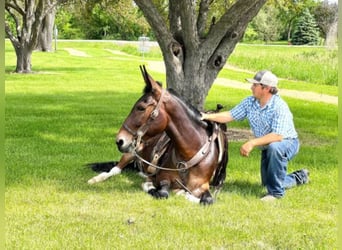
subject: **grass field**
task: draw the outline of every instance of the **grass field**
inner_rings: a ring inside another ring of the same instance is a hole
[[[289,172],[304,167],[311,171],[311,182],[307,185],[288,190],[285,198],[272,203],[263,203],[258,199],[265,191],[260,187],[259,164],[259,152],[255,150],[248,159],[240,157],[238,153],[241,141],[230,141],[228,172],[226,183],[213,206],[205,207],[190,203],[183,198],[173,195],[167,200],[155,200],[142,192],[140,185],[143,180],[133,172],[126,172],[107,181],[93,186],[87,185],[87,180],[96,174],[83,166],[87,163],[120,159],[120,154],[114,144],[115,135],[124,119],[137,99],[142,94],[143,83],[138,66],[144,62],[140,56],[129,56],[110,53],[107,49],[121,49],[110,43],[90,43],[60,42],[58,51],[53,53],[34,52],[32,63],[35,74],[21,75],[11,73],[15,66],[15,56],[11,45],[6,42],[6,129],[5,133],[6,185],[6,249],[193,249],[337,249],[337,212],[338,208],[337,187],[337,106],[333,105],[284,97],[293,112],[301,143],[301,151],[289,165]],[[211,109],[221,102],[228,110],[251,92],[214,85],[207,99],[206,108]],[[298,81],[292,74],[293,83],[290,87],[295,89],[304,84],[312,91],[327,93],[337,93],[337,87],[327,82],[329,89],[320,83]],[[89,57],[71,56],[63,48],[72,48],[87,52]],[[248,128],[247,122],[229,124],[231,128]],[[154,78],[165,82],[165,75],[150,71]],[[246,73],[235,71],[231,74],[243,80]],[[157,53],[148,60],[160,60]],[[228,77],[230,71],[225,71],[221,77]],[[260,53],[268,49],[260,46]],[[254,70],[247,67],[242,69]]]

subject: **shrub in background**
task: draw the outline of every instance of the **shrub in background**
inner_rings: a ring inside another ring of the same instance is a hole
[[[311,14],[308,9],[304,9],[302,16],[299,19],[295,28],[295,30],[292,37],[292,44],[295,45],[318,45],[319,39],[319,28],[318,30],[317,24],[314,18]]]

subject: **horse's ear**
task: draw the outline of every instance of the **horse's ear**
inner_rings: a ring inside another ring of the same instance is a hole
[[[144,65],[142,67],[141,65],[139,66],[144,80],[146,85],[146,87],[152,86],[151,85],[151,84],[148,77],[148,74]]]
[[[144,91],[144,93],[152,92],[153,91],[161,88],[159,84],[149,75],[144,65],[139,67],[141,68],[140,69],[146,85]]]

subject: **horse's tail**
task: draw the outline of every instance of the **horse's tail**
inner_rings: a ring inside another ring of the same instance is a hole
[[[111,169],[116,166],[119,162],[117,161],[111,161],[107,162],[98,162],[86,164],[86,166],[92,169],[93,171],[98,172],[110,172]],[[135,162],[130,162],[132,163],[128,163],[127,166],[124,167],[125,170],[133,170],[137,171],[138,170],[134,163]]]
[[[224,137],[223,142],[222,152],[222,156],[217,168],[215,171],[214,177],[213,178],[211,184],[217,190],[218,190],[222,187],[224,182],[226,178],[226,170],[229,159],[228,150],[228,141],[226,137],[227,126],[224,124],[220,124],[220,129],[219,133],[222,133]]]

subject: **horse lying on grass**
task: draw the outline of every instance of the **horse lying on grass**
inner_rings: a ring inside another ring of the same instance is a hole
[[[143,187],[144,191],[156,198],[168,198],[170,190],[180,193],[184,193],[189,200],[203,204],[212,204],[214,200],[209,190],[210,184],[218,191],[222,186],[226,176],[226,168],[228,161],[228,142],[225,135],[226,125],[202,121],[200,112],[184,101],[171,89],[165,89],[149,75],[144,67],[140,67],[145,81],[144,95],[137,100],[116,136],[116,143],[118,148],[123,154],[117,165],[113,166],[113,163],[107,163],[107,167],[112,167],[107,174],[105,171],[87,182],[91,184],[104,180],[109,177],[120,173],[122,169],[131,162],[136,162],[146,177]],[[96,168],[96,163],[91,166]],[[97,164],[98,169],[102,164]]]

